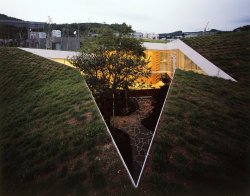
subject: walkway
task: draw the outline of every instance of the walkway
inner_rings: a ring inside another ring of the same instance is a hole
[[[135,112],[128,116],[119,116],[111,117],[111,122],[112,126],[121,130],[125,132],[130,136],[133,156],[133,163],[134,177],[138,178],[145,159],[146,154],[147,152],[152,138],[153,132],[144,127],[141,123],[141,120],[147,117],[150,112],[152,112],[153,107],[152,104],[152,99],[150,98],[137,98],[138,106],[139,104],[139,109],[135,111]]]

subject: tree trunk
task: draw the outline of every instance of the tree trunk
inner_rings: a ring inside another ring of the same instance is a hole
[[[114,103],[112,103],[113,117],[115,116],[115,95],[113,91],[112,96],[112,102]]]
[[[126,86],[125,91],[125,111],[128,112],[129,111],[128,104],[128,89]]]

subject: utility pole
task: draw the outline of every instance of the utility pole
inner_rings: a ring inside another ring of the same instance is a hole
[[[77,23],[78,27],[78,41],[80,36],[79,33],[79,23]]]
[[[77,39],[79,46],[78,50],[79,48],[80,50],[80,35],[79,22],[77,23],[78,25],[78,41]]]
[[[208,21],[204,29],[204,35],[206,33],[208,25],[209,25],[209,21]]]
[[[40,29],[40,26],[37,22],[37,29],[38,43],[38,48],[40,48],[40,37],[39,33]]]
[[[69,48],[68,50],[69,46],[69,28],[67,24],[68,37],[67,35],[67,49],[66,49],[68,52]]]
[[[49,26],[48,31],[48,47],[47,45],[46,50],[47,48],[51,48],[51,38],[50,33],[51,35],[51,29],[52,19],[49,15],[48,18],[48,22]]]

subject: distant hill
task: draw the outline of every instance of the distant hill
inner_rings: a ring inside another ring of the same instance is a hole
[[[159,39],[166,38],[173,38],[178,36],[182,36],[183,32],[181,31],[177,31],[175,32],[167,33],[163,33],[159,34]]]
[[[163,33],[159,34],[159,39],[165,38],[169,39],[176,38],[189,35],[203,35],[204,33],[203,31],[189,32],[184,32],[180,30],[178,31],[177,31],[169,33]],[[222,31],[216,29],[212,29],[209,31],[204,32],[208,35],[209,33],[210,35],[222,32]]]
[[[105,27],[109,27],[115,31],[118,32],[134,32],[131,26],[126,24],[126,23],[119,24],[115,23],[116,24],[96,23],[73,23],[67,24],[69,23],[58,24],[54,23],[50,25],[50,28],[48,23],[46,23],[45,27],[45,31],[48,31],[49,28],[60,30],[61,30],[64,35],[70,36],[74,36],[74,31],[76,31],[79,29],[80,32],[83,33],[87,32],[90,33],[98,33],[100,28]],[[0,20],[8,20],[23,21],[23,20],[13,17],[8,16],[4,14],[0,14]]]
[[[250,31],[250,25],[246,25],[246,26],[239,27],[233,30],[234,32],[245,31]]]
[[[0,14],[0,20],[10,20],[23,21],[23,20],[16,18],[8,16],[4,14]]]
[[[213,29],[212,29],[209,31],[206,32],[221,32],[221,30]]]
[[[77,31],[79,28],[80,34],[91,33],[95,34],[100,32],[100,28],[107,27],[111,28],[112,29],[116,32],[118,32],[122,33],[127,32],[131,33],[134,32],[134,31],[131,26],[126,24],[126,23],[119,24],[115,23],[116,24],[96,23],[73,23],[69,24],[66,23],[62,24],[52,24],[52,28],[54,29],[61,30],[63,35],[75,36],[74,35],[74,31]]]

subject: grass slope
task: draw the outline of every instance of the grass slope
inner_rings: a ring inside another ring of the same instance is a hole
[[[175,193],[183,194],[211,195],[244,194],[249,184],[250,169],[249,165],[250,161],[250,143],[249,124],[250,114],[249,110],[250,96],[249,92],[245,90],[245,86],[238,83],[185,71],[177,70],[172,84],[164,111],[158,128],[149,160],[143,176],[142,185],[145,189],[149,189],[153,193],[158,192],[158,194]]]
[[[250,30],[245,32],[239,32],[225,33],[212,36],[203,36],[191,38],[184,39],[183,41],[195,50],[219,67],[224,71],[240,82],[242,82],[250,88],[250,82],[249,84],[250,78]]]
[[[0,115],[1,174],[1,188],[8,190],[23,190],[31,194],[33,190],[40,193],[61,193],[75,195],[81,194],[146,195],[195,195],[244,195],[249,184],[250,168],[249,126],[248,122],[250,118],[249,63],[249,33],[231,33],[207,37],[193,38],[186,42],[203,55],[239,81],[237,83],[213,77],[177,70],[162,116],[138,190],[133,188],[107,135],[79,74],[74,70],[16,49],[0,49]],[[215,43],[218,47],[213,49]]]
[[[167,193],[181,195],[249,195],[250,175],[250,130],[249,126],[250,112],[250,44],[250,32],[238,32],[184,39],[184,42],[239,81],[237,83],[221,79],[178,70],[176,72],[162,116],[143,176],[141,186],[150,193],[156,193],[163,195]]]
[[[128,177],[112,143],[110,138],[106,131],[89,92],[84,84],[79,72],[73,69],[15,48],[0,48],[0,159],[0,195],[83,195],[101,194],[113,192],[119,187],[120,193],[123,189],[124,184],[130,184]]]

